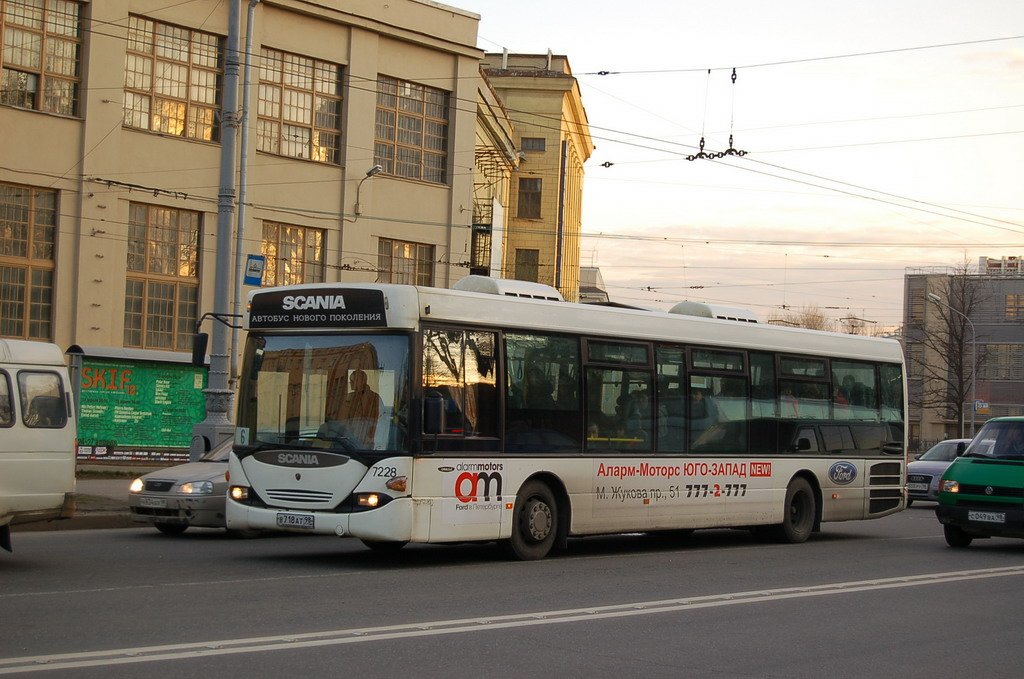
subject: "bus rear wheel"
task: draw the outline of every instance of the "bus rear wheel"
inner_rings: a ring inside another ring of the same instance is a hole
[[[773,528],[772,535],[775,540],[779,542],[795,544],[805,542],[812,532],[815,522],[817,509],[815,495],[810,484],[806,479],[798,477],[792,480],[787,488],[784,510],[783,522]]]
[[[530,481],[523,486],[517,496],[513,511],[512,534],[506,545],[511,556],[520,560],[537,560],[546,556],[554,544],[557,535],[558,519],[558,509],[553,493],[547,485],[538,481]]]

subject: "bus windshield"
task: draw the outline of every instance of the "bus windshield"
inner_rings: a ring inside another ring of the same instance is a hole
[[[236,444],[243,447],[287,446],[292,447],[312,447],[340,452],[361,451],[403,452],[407,450],[407,437],[409,374],[409,337],[405,335],[252,335],[247,342],[239,391],[238,431],[235,438]]]

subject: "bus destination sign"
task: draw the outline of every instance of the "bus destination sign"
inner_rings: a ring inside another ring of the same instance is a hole
[[[253,295],[250,310],[249,327],[253,329],[322,327],[387,327],[387,322],[383,292],[379,290],[340,288],[325,288],[261,292]]]

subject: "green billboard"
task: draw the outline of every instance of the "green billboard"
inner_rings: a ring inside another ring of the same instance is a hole
[[[191,441],[193,425],[205,419],[205,398],[203,393],[207,377],[206,368],[184,364],[100,359],[83,356],[79,377],[79,446],[125,449],[174,448],[188,449]]]

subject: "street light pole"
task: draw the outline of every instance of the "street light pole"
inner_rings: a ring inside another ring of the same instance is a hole
[[[971,330],[972,338],[971,398],[971,439],[975,434],[975,414],[977,406],[976,395],[977,365],[977,350],[975,326],[969,317],[965,314],[946,303],[942,299],[939,295],[932,293],[927,293],[927,298],[931,301],[946,308],[962,317],[968,324]],[[963,420],[961,420],[961,438],[963,438]]]

